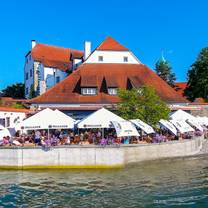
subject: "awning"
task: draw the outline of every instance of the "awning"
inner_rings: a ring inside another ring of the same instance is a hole
[[[141,129],[147,134],[155,133],[154,129],[149,125],[139,119],[133,119],[131,120],[130,120],[135,126]]]
[[[112,123],[116,131],[118,137],[122,137],[135,136],[139,136],[139,134],[135,127],[134,126],[130,121],[112,121]]]
[[[93,113],[88,116],[80,121],[77,125],[78,128],[111,128],[113,127],[111,122],[114,121],[125,121],[124,119],[115,114],[108,110],[104,108],[102,108]]]
[[[178,129],[180,133],[192,132],[195,131],[188,123],[185,122],[187,121],[181,121],[183,120],[179,121],[175,120],[170,120],[171,123],[175,125],[174,126]]]
[[[174,125],[170,122],[166,120],[162,119],[159,121],[160,124],[169,130],[175,135],[177,135],[177,130]]]

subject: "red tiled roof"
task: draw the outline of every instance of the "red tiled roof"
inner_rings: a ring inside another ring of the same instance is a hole
[[[97,50],[101,50],[116,51],[129,51],[128,49],[123,46],[111,37],[107,37],[96,49]]]
[[[184,90],[185,90],[187,86],[187,82],[176,82],[175,85],[175,87],[174,87],[177,92],[181,95],[184,96]]]
[[[115,103],[119,102],[119,97],[110,95],[106,93],[106,90],[103,90],[103,81],[105,77],[111,78],[116,83],[118,88],[127,88],[130,79],[131,83],[131,77],[136,77],[138,82],[134,82],[135,87],[139,87],[143,85],[147,85],[151,86],[155,89],[157,94],[166,102],[181,103],[187,102],[187,100],[180,95],[171,87],[151,70],[147,66],[140,64],[82,64],[78,69],[68,76],[68,77],[40,96],[35,98],[30,101],[32,103],[102,103]],[[96,77],[97,82],[98,94],[93,96],[80,95],[81,79],[86,76],[89,77]]]
[[[188,82],[176,82],[175,85],[174,89],[178,92],[176,93],[179,93],[181,96],[186,97],[184,94],[184,92],[187,86]],[[194,102],[194,103],[198,103],[202,104],[205,103],[206,104],[205,100],[202,98],[196,98]]]
[[[9,112],[16,112],[25,113],[29,113],[32,111],[28,109],[20,109],[5,107],[0,107],[0,111]]]
[[[65,71],[69,69],[70,69],[71,65],[71,59],[70,61],[71,55],[75,58],[80,58],[83,56],[83,52],[82,51],[74,50],[68,48],[64,48],[60,47],[52,46],[44,44],[37,43],[33,49],[32,48],[31,54],[33,59],[42,63],[46,66],[60,69]]]

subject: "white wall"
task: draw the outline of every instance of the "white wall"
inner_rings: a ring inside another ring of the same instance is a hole
[[[0,167],[27,169],[40,168],[109,168],[122,167],[128,164],[148,160],[152,160],[164,158],[170,158],[187,156],[197,154],[202,147],[203,137],[199,137],[194,139],[181,141],[162,143],[163,144],[131,145],[125,145],[118,147],[103,147],[90,145],[86,146],[77,146],[75,145],[58,147],[54,147],[48,150],[41,149],[41,147],[29,147],[17,148],[13,147],[9,148],[0,147]]]
[[[56,84],[56,78],[59,77],[60,79],[60,81],[66,78],[68,74],[65,72],[61,70],[47,67],[44,67],[44,79],[46,82],[46,86],[47,90]]]
[[[86,63],[114,63],[131,64],[141,64],[141,62],[129,51],[102,51],[96,50],[91,54],[85,62]],[[103,62],[98,61],[98,57],[101,56],[103,56]],[[128,57],[128,62],[124,62],[124,57]]]
[[[42,94],[47,90],[56,84],[56,77],[60,77],[60,81],[64,79],[65,79],[68,74],[65,72],[61,70],[44,66],[44,65],[39,62],[33,60],[31,56],[30,60],[29,57],[31,55],[28,55],[25,61],[24,78],[25,76],[25,94],[26,98],[29,98],[30,92],[30,88],[33,83],[35,89],[36,91],[38,86],[39,88],[39,94]],[[30,69],[32,69],[32,77],[30,77]],[[26,73],[28,73],[28,80],[26,80]],[[28,88],[28,92],[26,95],[26,88]],[[55,72],[55,78],[54,75],[54,70]],[[28,62],[27,60],[28,58]],[[38,70],[38,74],[37,72]]]
[[[5,119],[6,121],[6,118],[9,118],[10,122],[10,124],[8,127],[6,123],[6,127],[11,128],[13,128],[22,121],[22,120],[26,118],[26,114],[21,112],[12,112],[0,111],[0,119]]]

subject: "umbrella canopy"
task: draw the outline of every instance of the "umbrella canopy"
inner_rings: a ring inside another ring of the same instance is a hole
[[[175,135],[177,135],[177,130],[174,125],[170,122],[166,120],[162,119],[159,121],[160,124],[169,130]]]
[[[130,120],[135,126],[141,129],[147,134],[155,133],[154,129],[149,125],[139,119],[133,119],[131,120]]]
[[[11,135],[8,129],[3,127],[3,126],[0,126],[0,141],[3,140],[3,137],[7,137],[8,136],[11,137]],[[3,128],[2,128],[3,127]]]
[[[54,111],[56,118],[58,118],[60,124],[65,125],[67,124],[67,128],[71,128],[70,129],[74,128],[75,121],[76,120],[67,115],[57,109]]]
[[[174,126],[178,129],[180,133],[183,133],[195,131],[186,121],[180,120],[181,121],[174,120],[170,120],[171,123],[175,125]]]
[[[195,119],[197,118],[192,115],[180,109],[170,115],[170,118],[173,120],[184,120],[184,121],[188,119],[193,120],[197,120]]]
[[[111,128],[113,127],[111,122],[114,121],[125,121],[124,119],[120,117],[115,114],[104,108],[102,108],[93,113],[88,116],[80,121],[77,125],[78,128]]]
[[[202,117],[198,116],[196,118],[199,124],[202,125],[208,126],[208,117],[204,117],[206,116]]]
[[[118,137],[134,136],[139,136],[139,134],[134,125],[129,121],[112,121],[112,123],[116,131]]]
[[[196,119],[192,120],[191,119],[187,119],[187,121],[186,122],[192,126],[197,128],[198,130],[203,131],[203,128]]]
[[[171,119],[179,121],[185,121],[190,125],[197,128],[198,130],[203,131],[203,129],[201,125],[199,123],[197,118],[190,114],[182,110],[179,110],[175,112],[170,116],[171,118]]]
[[[74,128],[74,120],[70,117],[62,115],[61,112],[56,111],[56,112],[48,108],[45,109],[28,118],[21,123],[21,128],[22,128],[26,130],[45,129],[67,129]]]

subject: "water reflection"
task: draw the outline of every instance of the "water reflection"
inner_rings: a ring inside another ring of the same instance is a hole
[[[208,203],[208,156],[202,156],[183,159],[154,161],[142,163],[117,170],[80,170],[26,171],[0,171],[0,206],[9,207],[169,207],[181,206],[188,207],[205,207]]]

